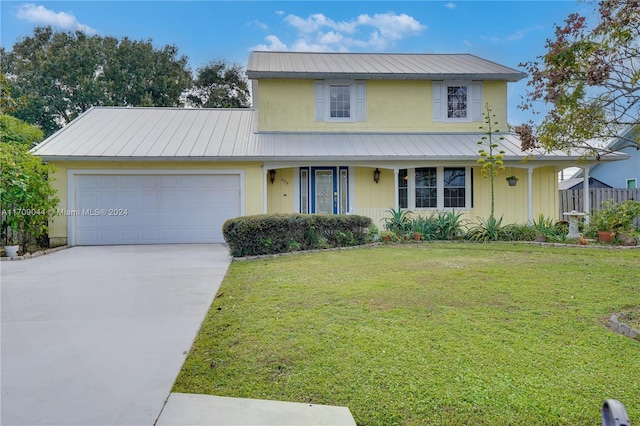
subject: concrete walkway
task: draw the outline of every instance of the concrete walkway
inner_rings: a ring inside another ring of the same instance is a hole
[[[355,426],[356,424],[348,408],[343,407],[274,401],[256,400],[205,395],[200,395],[177,393],[172,393],[169,398],[156,426],[180,426],[184,425],[203,426],[244,426],[248,425],[259,426]]]
[[[221,245],[167,245],[163,246],[132,246],[76,247],[32,259],[0,262],[2,308],[0,425],[148,425],[209,424],[304,425],[356,425],[347,408],[195,395],[168,394],[229,265],[228,249]]]

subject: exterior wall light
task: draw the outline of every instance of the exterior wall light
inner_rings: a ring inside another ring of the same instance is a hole
[[[373,179],[376,184],[378,183],[380,179],[380,175],[381,173],[379,169],[377,168],[376,168],[373,173]]]
[[[269,175],[270,181],[273,185],[275,181],[276,171],[275,169],[270,169],[269,171]]]

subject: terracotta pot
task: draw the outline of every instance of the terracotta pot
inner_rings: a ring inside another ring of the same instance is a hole
[[[614,239],[614,235],[612,232],[606,231],[598,231],[598,237],[599,241],[605,243],[609,243],[613,241]]]
[[[421,240],[421,236],[423,236],[419,233],[414,233],[414,239],[415,241],[419,241]]]

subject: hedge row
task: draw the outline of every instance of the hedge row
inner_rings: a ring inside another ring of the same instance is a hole
[[[223,226],[223,234],[233,257],[273,254],[294,251],[359,245],[365,243],[369,227],[372,223],[371,219],[367,217],[354,215],[339,215],[275,214],[265,215],[244,216],[227,220]]]

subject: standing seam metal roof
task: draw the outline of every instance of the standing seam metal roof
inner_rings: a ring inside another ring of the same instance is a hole
[[[408,160],[449,161],[454,160],[475,161],[478,157],[478,142],[483,133],[255,133],[256,112],[252,109],[205,109],[94,107],[34,148],[33,152],[47,160],[83,159],[178,160],[242,160],[269,161],[282,160],[335,161]],[[543,161],[556,161],[580,158],[580,153],[544,152],[522,153],[518,135],[506,133],[503,140],[496,141],[505,152],[505,160],[521,160],[531,154]]]
[[[383,53],[324,53],[256,51],[250,53],[247,69],[247,76],[252,79],[261,78],[343,78],[366,79],[423,79],[427,80],[456,79],[462,78],[482,80],[504,80],[514,82],[526,77],[525,73],[470,54],[405,54]]]

